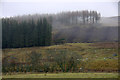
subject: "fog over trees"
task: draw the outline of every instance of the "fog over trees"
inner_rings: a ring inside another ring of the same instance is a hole
[[[38,14],[18,16],[8,18],[4,18],[2,19],[3,33],[3,48],[9,48],[16,47],[14,48],[22,47],[41,46],[47,46],[52,44],[56,44],[57,41],[63,40],[66,42],[98,42],[113,41],[117,41],[117,36],[118,32],[117,31],[117,27],[107,27],[103,26],[99,23],[101,16],[101,14],[96,11],[92,11],[85,10],[81,11],[73,11],[63,12],[55,14]]]
[[[73,24],[91,24],[89,23],[93,24],[91,23],[97,23],[97,22],[100,18],[100,13],[95,12],[97,11],[91,11],[85,10],[83,11],[78,11],[68,12],[64,12],[57,14],[54,18],[53,16],[54,19],[52,20],[58,21],[63,24],[70,24],[68,25]]]

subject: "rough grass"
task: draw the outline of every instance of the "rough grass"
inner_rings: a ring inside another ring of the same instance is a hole
[[[46,73],[48,74],[23,74],[9,75],[3,75],[2,78],[118,78],[118,73],[56,73],[58,74],[54,73],[55,74],[51,73]]]
[[[118,69],[118,56],[113,56],[113,54],[118,54],[117,43],[67,43],[65,44],[57,45],[42,47],[35,47],[25,48],[9,49],[3,49],[3,58],[7,56],[12,56],[17,58],[18,60],[18,62],[26,62],[28,60],[28,56],[32,51],[36,51],[38,53],[42,54],[43,57],[47,56],[47,54],[45,54],[51,50],[57,51],[62,50],[66,50],[70,52],[75,52],[79,54],[83,57],[83,61],[85,65],[84,65],[86,69],[94,70],[104,72],[106,69],[107,73],[108,71],[112,72],[113,71],[117,71]]]
[[[9,49],[3,49],[3,59],[5,55],[6,56],[14,56],[19,58],[23,58],[23,54],[25,56],[29,54],[30,53],[32,52],[30,51],[35,51],[39,53],[43,54],[50,50],[65,50],[65,49],[69,51],[74,51],[80,54],[85,58],[88,57],[92,59],[104,59],[104,57],[113,57],[111,56],[115,53],[118,53],[118,50],[116,48],[112,48],[101,46],[102,44],[103,46],[103,43],[99,44],[101,43],[97,44],[99,43],[65,43],[67,44],[60,45],[56,45],[45,47],[35,47],[25,48]],[[108,47],[108,44],[107,45]]]

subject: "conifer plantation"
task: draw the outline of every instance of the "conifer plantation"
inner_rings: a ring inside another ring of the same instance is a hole
[[[51,43],[51,38],[52,26],[47,22],[46,18],[41,18],[36,21],[32,20],[34,19],[28,21],[22,20],[24,21],[18,21],[12,18],[6,18],[4,19],[3,17],[2,22],[2,27],[3,25],[2,32],[2,48],[20,48],[25,47],[40,46],[49,46]]]

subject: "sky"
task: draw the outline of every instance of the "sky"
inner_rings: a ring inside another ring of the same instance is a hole
[[[116,16],[118,15],[118,1],[120,0],[1,0],[0,7],[2,7],[0,11],[1,11],[1,17],[5,17],[16,16],[20,15],[33,14],[41,14],[50,13],[48,14],[53,13],[58,13],[64,11],[73,11],[90,10],[94,10],[100,13],[101,13],[102,18],[103,17],[107,17]]]

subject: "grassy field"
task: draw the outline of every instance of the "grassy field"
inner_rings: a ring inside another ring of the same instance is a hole
[[[84,59],[87,58],[88,58],[88,59],[93,61],[94,59],[97,60],[104,60],[105,57],[107,60],[111,58],[114,59],[118,59],[118,56],[115,56],[114,58],[113,54],[118,54],[118,49],[117,47],[116,49],[117,45],[113,43],[65,43],[67,44],[56,45],[45,47],[35,47],[25,48],[9,49],[3,49],[2,51],[3,53],[2,58],[6,57],[7,56],[11,56],[15,57],[19,59],[19,61],[23,61],[22,62],[27,60],[29,54],[33,51],[35,51],[42,54],[44,56],[47,51],[52,50],[56,50],[54,51],[61,50],[67,50],[72,52],[73,51],[77,53],[81,54]]]
[[[11,56],[17,58],[17,61],[20,62],[27,62],[28,58],[29,59],[28,55],[30,55],[32,51],[36,51],[38,53],[42,54],[43,57],[46,57],[49,51],[54,50],[52,51],[66,50],[70,52],[74,52],[80,54],[82,56],[82,60],[84,65],[84,69],[90,72],[95,72],[93,73],[58,73],[52,74],[54,73],[48,73],[45,77],[45,74],[24,74],[26,73],[21,74],[15,73],[17,74],[7,75],[3,75],[3,78],[117,78],[118,74],[116,72],[118,71],[118,51],[117,44],[115,43],[65,43],[67,44],[55,45],[43,47],[34,47],[26,48],[8,49],[2,49],[3,55],[2,59],[3,58],[7,56]],[[117,54],[117,56],[114,56],[114,54]],[[113,73],[114,71],[115,73]],[[92,71],[89,71],[90,70]],[[107,73],[108,72],[110,73]]]
[[[46,74],[18,74],[14,75],[16,74],[12,75],[5,75],[1,77],[3,78],[118,78],[118,73],[59,73],[55,74],[50,73]]]

